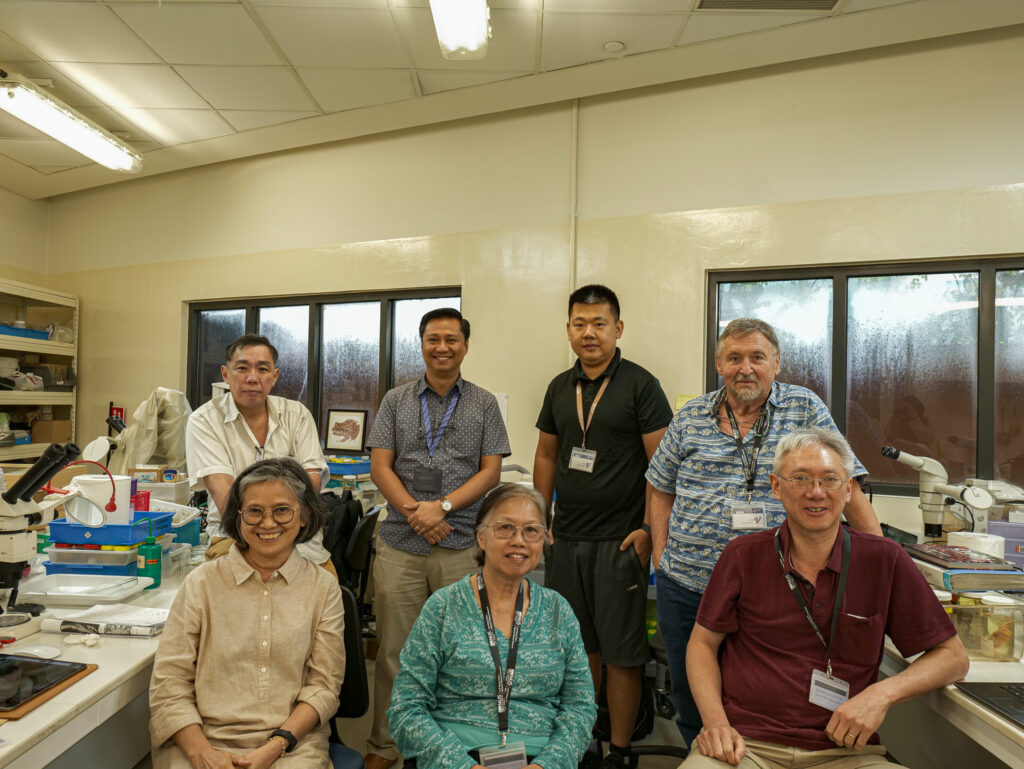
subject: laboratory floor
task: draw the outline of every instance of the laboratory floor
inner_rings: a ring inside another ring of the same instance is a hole
[[[345,744],[362,754],[366,747],[366,738],[370,729],[372,715],[370,711],[361,718],[338,720],[339,732]],[[672,745],[681,746],[683,742],[672,720],[656,717],[653,732],[639,744],[648,745]],[[666,756],[642,756],[637,764],[642,769],[674,769],[681,763],[680,759]],[[367,659],[367,666],[372,699],[374,670],[374,661]],[[151,769],[152,764],[148,756],[136,765],[135,769]]]

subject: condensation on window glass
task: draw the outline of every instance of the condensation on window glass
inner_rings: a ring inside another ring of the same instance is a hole
[[[224,363],[225,349],[232,341],[245,333],[245,309],[239,309],[202,311],[198,313],[197,334],[199,393],[198,402],[192,405],[197,406],[210,400],[212,396],[212,384],[222,382],[221,367]]]
[[[995,321],[995,464],[997,478],[1024,486],[1024,270],[1008,270],[996,272]]]
[[[461,310],[461,298],[457,296],[432,298],[399,300],[393,303],[394,317],[392,342],[393,360],[393,386],[398,386],[418,378],[424,373],[425,366],[422,358],[419,331],[419,324],[423,315],[431,310],[443,307],[450,307]]]
[[[278,351],[278,365],[281,373],[272,393],[276,395],[306,403],[308,395],[308,357],[309,311],[308,305],[293,306],[259,308],[258,325],[259,333],[267,337]]]
[[[321,327],[322,383],[320,426],[323,436],[329,410],[367,410],[366,433],[368,433],[376,412],[380,362],[380,338],[381,302],[351,302],[339,304],[325,305],[322,309]]]
[[[730,321],[740,318],[757,318],[770,324],[778,336],[781,356],[781,368],[778,381],[804,386],[813,391],[827,403],[831,392],[832,323],[832,279],[801,279],[791,280],[720,283],[718,294],[718,327],[716,335],[722,332]]]
[[[935,458],[946,468],[950,481],[956,484],[976,474],[978,335],[978,273],[962,272],[850,278],[848,285],[848,334],[847,353],[848,381],[847,426],[852,447],[874,481],[918,485],[918,471],[880,455],[882,445],[890,445],[914,455]]]

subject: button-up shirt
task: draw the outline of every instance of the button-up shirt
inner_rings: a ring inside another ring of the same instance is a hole
[[[786,517],[781,503],[773,497],[769,480],[776,447],[783,436],[801,427],[814,426],[839,432],[825,404],[810,390],[796,385],[774,382],[767,401],[771,414],[770,425],[763,439],[757,461],[754,490],[748,495],[743,464],[734,436],[722,432],[719,426],[719,406],[725,390],[709,392],[688,402],[677,412],[651,461],[646,476],[655,489],[675,497],[670,517],[668,541],[658,569],[683,586],[697,592],[702,592],[720,555],[727,543],[743,531],[732,530],[731,512],[733,505],[751,503],[765,507],[769,527],[779,526]],[[752,456],[755,434],[751,429],[742,441],[748,457]],[[867,476],[867,470],[857,461],[854,477]]]
[[[443,397],[429,386],[424,377],[388,391],[382,401],[368,437],[367,446],[395,452],[393,470],[414,499],[424,501],[442,498],[463,485],[480,470],[481,459],[486,456],[509,456],[510,448],[506,430],[495,396],[461,377]],[[431,545],[411,529],[404,514],[389,504],[387,518],[381,523],[380,535],[389,546],[417,555],[428,555]],[[481,499],[451,513],[445,519],[454,529],[439,545],[450,549],[464,549],[475,544],[473,528]],[[426,394],[432,434],[436,439],[441,420],[457,390],[459,399],[432,458],[429,454],[421,406],[421,394]],[[441,495],[414,491],[412,482],[415,470],[429,467],[442,471]]]

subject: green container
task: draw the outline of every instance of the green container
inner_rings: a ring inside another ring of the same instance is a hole
[[[150,526],[150,534],[146,538],[144,543],[138,547],[137,576],[153,578],[153,583],[145,589],[154,589],[159,587],[161,583],[162,567],[162,546],[156,543],[156,539],[153,533],[153,526],[152,519],[148,519]]]

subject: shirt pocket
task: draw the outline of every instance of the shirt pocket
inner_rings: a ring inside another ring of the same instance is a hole
[[[833,660],[852,665],[875,665],[879,659],[884,641],[884,620],[881,614],[862,616],[842,612],[839,618],[836,636],[833,642]]]

